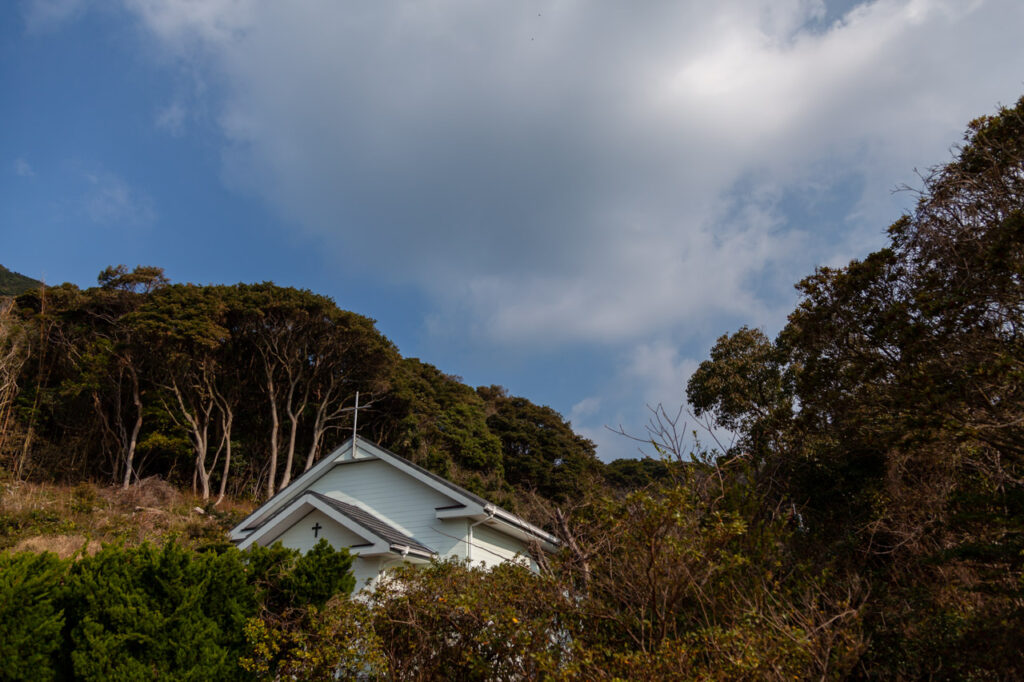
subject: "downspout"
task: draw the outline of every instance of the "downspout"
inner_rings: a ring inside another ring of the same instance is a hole
[[[471,563],[472,560],[473,536],[473,528],[478,525],[491,521],[494,517],[497,509],[492,505],[486,505],[483,509],[488,515],[486,518],[469,525],[468,529],[467,558]]]

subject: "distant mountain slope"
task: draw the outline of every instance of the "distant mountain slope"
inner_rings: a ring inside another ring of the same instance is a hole
[[[31,289],[39,287],[42,283],[36,280],[12,271],[1,265],[0,266],[0,296],[15,296]]]

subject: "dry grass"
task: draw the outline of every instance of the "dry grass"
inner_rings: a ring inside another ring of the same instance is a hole
[[[106,490],[113,494],[116,502],[137,507],[160,508],[169,508],[182,503],[183,495],[173,486],[157,476],[150,476],[139,481],[126,490],[118,488],[110,488]]]
[[[94,555],[101,547],[101,543],[81,535],[58,535],[50,536],[42,535],[23,539],[13,546],[13,551],[18,552],[24,551],[38,553],[51,552],[61,558],[69,558],[81,553],[90,556]]]
[[[240,501],[226,500],[215,509],[211,503],[182,492],[159,478],[151,477],[141,481],[127,490],[84,483],[72,486],[14,482],[0,482],[0,550],[10,549],[40,552],[49,551],[65,558],[81,551],[92,554],[104,543],[140,544],[147,541],[158,544],[172,538],[190,544],[227,541],[226,531],[253,509],[254,505]]]

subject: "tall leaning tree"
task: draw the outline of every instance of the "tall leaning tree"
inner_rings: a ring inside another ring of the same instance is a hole
[[[296,457],[301,442],[307,442],[306,468],[312,465],[329,430],[337,426],[343,418],[345,406],[361,385],[373,389],[393,362],[396,353],[390,343],[375,330],[372,320],[339,309],[330,298],[306,291],[263,284],[239,285],[228,325],[251,361],[253,374],[259,377],[259,391],[264,397],[268,425],[266,494],[268,498],[290,482],[295,471]]]
[[[125,488],[129,486],[135,471],[135,458],[145,415],[144,396],[148,375],[157,358],[153,355],[150,342],[132,321],[132,316],[152,294],[169,284],[161,268],[140,266],[130,271],[123,265],[107,267],[98,277],[99,287],[79,292],[75,290],[63,292],[53,328],[47,339],[47,347],[71,366],[61,390],[68,395],[88,395],[103,436],[104,448],[113,451],[109,457],[115,479]]]
[[[152,380],[159,390],[164,410],[171,420],[187,433],[193,449],[193,485],[204,500],[211,496],[211,480],[220,458],[224,456],[219,499],[223,497],[230,470],[231,442],[237,392],[232,385],[237,376],[230,367],[234,359],[229,352],[230,338],[224,324],[228,303],[224,287],[173,285],[158,292],[133,317],[132,321],[151,341],[151,348],[161,356],[161,364],[154,369]]]

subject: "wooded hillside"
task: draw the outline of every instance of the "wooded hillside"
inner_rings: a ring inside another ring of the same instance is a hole
[[[192,487],[204,500],[229,495],[267,498],[286,485],[350,434],[356,391],[360,393],[359,433],[474,491],[515,507],[514,489],[533,491],[551,500],[565,500],[603,470],[591,443],[575,434],[560,414],[493,386],[474,389],[416,358],[404,358],[368,317],[342,310],[328,297],[271,283],[206,286],[170,283],[160,268],[115,266],[100,272],[98,286],[84,290],[70,284],[29,290],[6,304],[2,312],[4,392],[0,399],[0,451],[7,471],[18,479],[108,482],[126,486],[142,477],[158,475],[183,487]]]
[[[0,264],[0,296],[17,296],[31,289],[38,288],[41,286],[41,282],[12,271]]]

